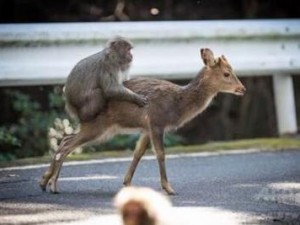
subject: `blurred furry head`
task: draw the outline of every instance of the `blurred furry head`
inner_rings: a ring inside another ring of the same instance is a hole
[[[171,208],[171,204],[169,200],[163,195],[149,188],[137,187],[125,187],[118,193],[115,199],[115,205],[122,217],[123,223],[125,225],[160,225],[164,224],[163,218],[166,218],[163,214]]]

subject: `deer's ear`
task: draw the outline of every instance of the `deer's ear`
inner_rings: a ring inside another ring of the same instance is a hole
[[[223,55],[221,55],[221,59],[226,62],[228,62],[225,56]]]
[[[229,65],[229,63],[223,54],[222,56],[218,58],[219,64],[226,65],[224,66]]]
[[[202,48],[200,51],[201,59],[202,57],[203,62],[205,65],[210,67],[215,65],[214,55],[212,51],[210,49],[206,48]]]

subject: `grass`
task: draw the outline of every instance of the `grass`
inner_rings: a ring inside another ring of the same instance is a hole
[[[187,152],[202,152],[207,151],[207,152],[211,151],[230,150],[245,149],[245,150],[249,149],[270,150],[277,151],[275,150],[294,149],[300,149],[300,139],[294,138],[258,138],[256,139],[249,139],[232,141],[220,142],[213,142],[200,145],[186,146],[181,147],[181,146],[174,147],[170,148],[170,152],[174,153]]]
[[[169,148],[166,150],[167,154],[185,153],[206,152],[211,152],[242,149],[246,150],[249,149],[258,149],[262,151],[274,151],[290,149],[300,149],[300,139],[296,138],[291,138],[284,137],[280,138],[267,138],[251,139],[231,141],[221,142],[213,142],[199,145],[183,146],[178,146]],[[92,153],[74,154],[68,157],[66,161],[78,161],[96,159],[106,158],[111,157],[127,157],[132,155],[132,151],[125,150],[123,151],[107,151]],[[0,162],[0,167],[6,167],[28,165],[40,164],[45,163],[49,163],[51,159],[50,156],[44,156],[42,157],[36,157],[32,158],[18,159],[13,161],[5,162]]]

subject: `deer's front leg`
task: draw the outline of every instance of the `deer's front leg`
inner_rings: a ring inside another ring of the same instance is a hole
[[[151,139],[154,150],[155,151],[159,166],[161,181],[161,185],[164,190],[170,195],[174,195],[176,193],[175,192],[168,181],[166,172],[165,161],[165,154],[164,150],[163,141],[164,130],[160,128],[151,128]]]
[[[131,185],[131,181],[134,174],[136,168],[141,158],[144,154],[150,141],[150,139],[148,133],[142,133],[136,145],[133,156],[133,159],[127,172],[125,176],[123,184],[126,186],[127,186]]]

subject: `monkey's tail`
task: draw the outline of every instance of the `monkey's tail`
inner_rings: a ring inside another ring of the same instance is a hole
[[[63,94],[62,96],[65,102],[65,110],[70,117],[75,120],[78,120],[79,119],[78,114],[78,113],[75,107],[70,104],[70,103],[67,99],[65,91],[66,91],[66,86],[64,86],[63,89]]]

